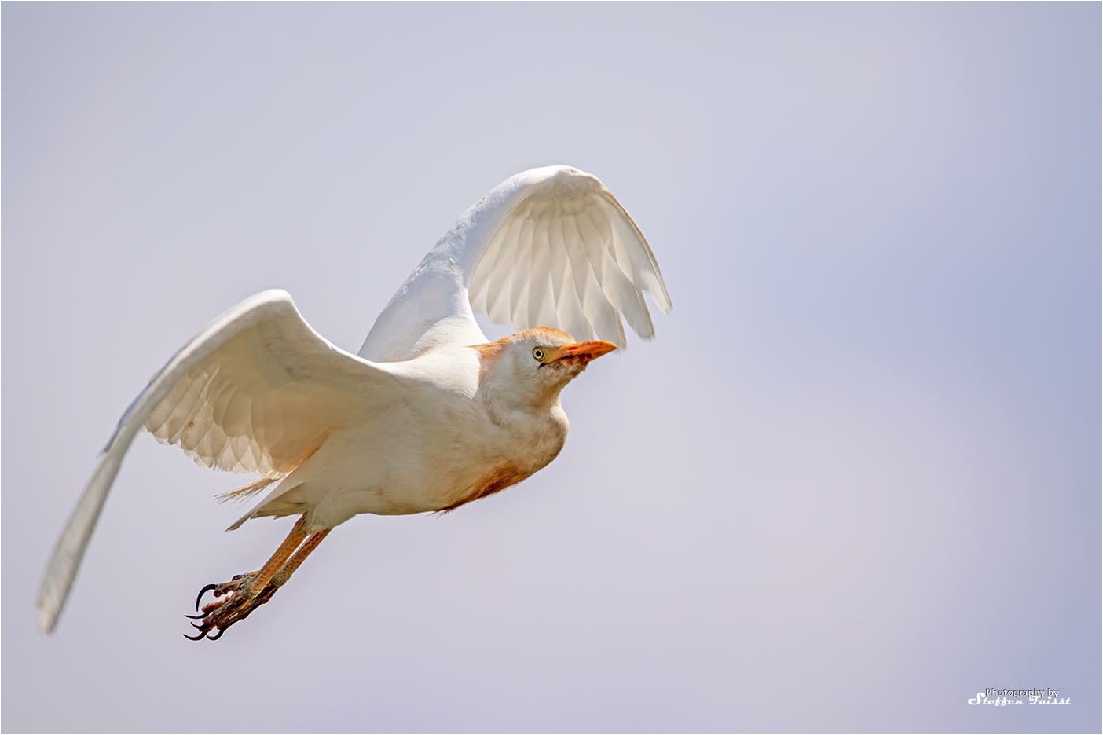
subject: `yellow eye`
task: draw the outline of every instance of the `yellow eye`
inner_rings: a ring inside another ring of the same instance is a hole
[[[545,351],[542,347],[537,347],[533,349],[532,354],[535,360],[542,362],[545,358]]]

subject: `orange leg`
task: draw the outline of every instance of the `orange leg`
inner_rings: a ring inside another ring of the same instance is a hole
[[[258,591],[263,590],[277,573],[289,560],[307,537],[307,535],[303,529],[305,525],[305,517],[300,519],[274,553],[256,574],[250,585],[252,589]]]
[[[308,537],[295,553],[277,573],[268,584],[255,598],[250,607],[250,611],[268,602],[271,598],[289,579],[305,560],[329,533],[333,529],[327,529]]]
[[[187,616],[202,623],[192,625],[200,632],[195,636],[185,636],[195,641],[205,637],[212,640],[219,638],[227,628],[246,617],[259,606],[266,603],[290,577],[329,533],[329,529],[308,536],[304,530],[305,518],[301,518],[276,551],[257,572],[235,576],[230,582],[206,585],[201,591],[196,601],[197,612],[204,593],[212,591],[217,599],[205,605],[199,615]]]
[[[274,576],[267,586],[277,588],[283,586],[294,572],[300,567],[310,553],[312,553],[332,529],[325,529],[306,538],[304,542]]]

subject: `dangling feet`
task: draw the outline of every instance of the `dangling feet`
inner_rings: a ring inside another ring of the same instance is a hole
[[[231,581],[218,584],[209,584],[201,589],[196,599],[196,610],[199,614],[185,616],[191,619],[201,621],[191,625],[199,631],[195,636],[184,635],[191,640],[198,640],[202,639],[217,640],[231,625],[244,619],[255,609],[269,600],[278,588],[270,582],[260,594],[253,594],[258,571],[234,576]],[[204,595],[212,591],[215,599],[200,608]]]
[[[331,529],[326,529],[308,536],[304,531],[305,519],[300,519],[286,539],[263,567],[257,571],[234,576],[230,581],[219,584],[209,584],[201,589],[195,603],[197,614],[185,616],[200,622],[191,624],[199,633],[193,636],[184,635],[191,640],[217,640],[232,625],[246,618],[255,609],[269,601],[279,588],[284,585],[306,558],[320,543]],[[202,606],[203,597],[211,591],[215,599]]]

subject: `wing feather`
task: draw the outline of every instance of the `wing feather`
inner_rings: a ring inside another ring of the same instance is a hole
[[[637,247],[640,236],[639,230],[614,200],[610,199],[604,203],[606,214],[612,225],[616,245],[631,264],[634,283],[653,298],[658,306],[664,313],[669,312],[671,305],[670,299],[657,264],[650,250]]]
[[[592,266],[576,219],[572,217],[561,217],[566,244],[583,312],[596,334],[614,341],[618,339],[623,344],[624,336],[617,317],[613,313],[599,283],[599,279]]]
[[[611,224],[598,202],[586,208],[585,216],[581,218],[583,227],[592,228],[597,240],[602,243],[603,271],[602,281],[606,286],[607,294],[613,306],[625,317],[633,331],[647,340],[654,336],[654,329],[649,312],[644,302],[642,293],[630,279],[631,265],[625,254],[623,263],[618,257]]]
[[[534,260],[532,231],[533,225],[531,215],[527,207],[517,215],[521,222],[516,245],[517,254],[513,269],[517,274],[530,274],[533,270]],[[537,326],[530,322],[529,311],[529,291],[531,286],[532,278],[523,276],[512,278],[511,311],[512,318],[522,329]]]
[[[562,281],[558,291],[557,316],[576,339],[587,340],[593,336],[593,328],[586,316],[583,300],[585,285],[580,277],[582,272],[577,266],[574,254],[565,233],[562,219],[556,217],[549,225],[552,247],[563,254],[562,261]]]
[[[377,363],[411,359],[433,345],[445,343],[471,344],[487,340],[474,320],[474,310],[485,311],[494,322],[512,324],[516,330],[539,325],[569,330],[577,340],[597,336],[624,346],[626,339],[622,318],[640,337],[651,338],[655,332],[643,294],[647,292],[660,311],[670,311],[670,299],[657,262],[640,229],[612,194],[595,176],[568,166],[551,166],[522,172],[499,185],[465,213],[428,254],[378,318],[358,354]]]
[[[494,243],[499,252],[497,261],[492,271],[487,274],[489,294],[488,313],[492,320],[500,322],[509,322],[512,312],[510,287],[513,279],[521,280],[523,276],[510,261],[509,254],[516,251],[515,243],[521,227],[520,218],[512,217],[497,235]]]
[[[553,254],[550,247],[546,225],[533,219],[532,231],[533,243],[533,255],[532,276],[529,280],[529,300],[528,323],[525,328],[541,325],[554,324],[556,320],[555,295],[553,285]]]

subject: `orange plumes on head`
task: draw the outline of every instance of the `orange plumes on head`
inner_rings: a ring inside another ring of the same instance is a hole
[[[520,332],[517,336],[522,338],[530,336],[543,336],[553,342],[565,341],[569,343],[575,341],[573,337],[567,332],[554,327],[537,327]]]

